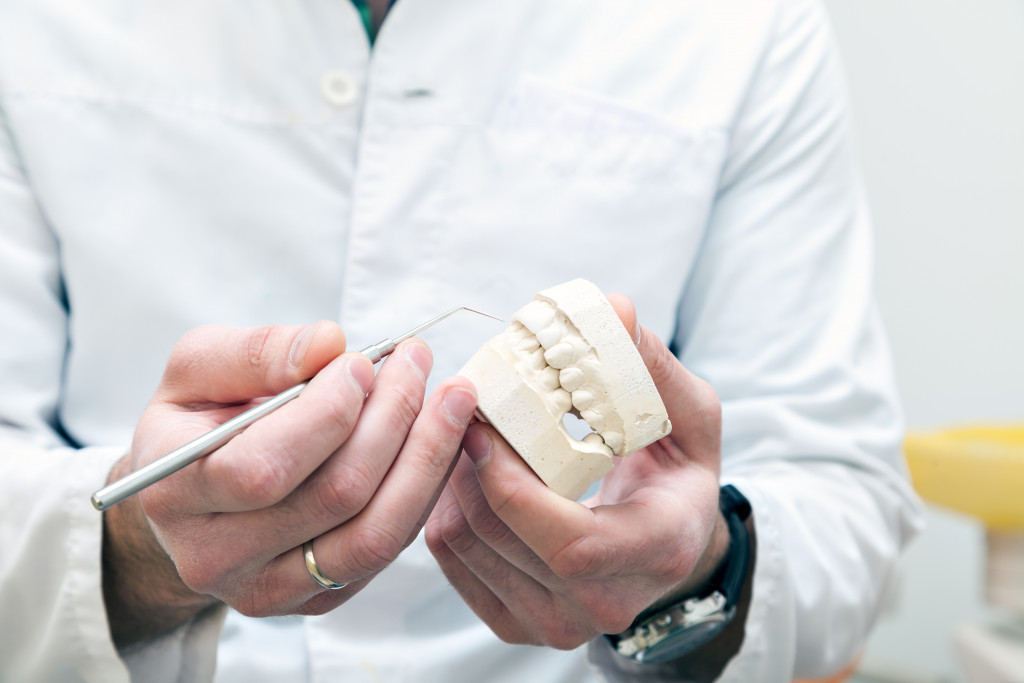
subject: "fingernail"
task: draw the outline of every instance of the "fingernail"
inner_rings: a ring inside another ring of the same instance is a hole
[[[427,346],[421,343],[407,343],[404,347],[406,357],[420,370],[424,379],[428,376],[432,367],[432,354]]]
[[[463,388],[458,387],[454,387],[447,390],[443,398],[442,404],[452,422],[458,424],[464,424],[471,418],[476,408],[477,403],[476,398],[471,392]]]
[[[640,345],[642,337],[642,327],[637,323],[635,328],[634,339],[633,339],[636,346]]]
[[[488,435],[485,429],[481,427],[471,427],[466,433],[463,439],[463,448],[466,453],[473,463],[474,467],[478,469],[487,463],[491,456],[491,443]]]
[[[364,395],[368,392],[372,384],[374,377],[374,372],[372,364],[364,357],[355,355],[347,360],[347,371],[354,382]]]
[[[289,362],[291,366],[297,368],[301,366],[303,360],[318,323],[305,326],[294,339],[289,352]]]

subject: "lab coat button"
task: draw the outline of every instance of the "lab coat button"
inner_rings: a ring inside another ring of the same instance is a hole
[[[357,88],[354,80],[348,73],[338,70],[332,70],[323,75],[320,83],[322,95],[329,104],[340,108],[349,106],[355,101],[357,94]]]

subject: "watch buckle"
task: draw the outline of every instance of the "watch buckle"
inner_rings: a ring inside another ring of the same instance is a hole
[[[726,597],[718,590],[703,598],[692,598],[686,601],[679,607],[656,613],[631,629],[632,635],[618,640],[616,647],[619,654],[628,657],[636,658],[637,653],[647,650],[663,640],[676,631],[688,628],[696,624],[713,621],[723,621],[725,616]]]

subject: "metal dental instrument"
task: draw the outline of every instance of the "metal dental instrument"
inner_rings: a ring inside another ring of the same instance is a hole
[[[298,396],[309,382],[304,382],[290,388],[235,417],[194,440],[95,492],[90,499],[94,507],[101,511],[110,507],[221,447],[245,428]],[[497,320],[494,316],[466,307],[456,307],[423,323],[395,339],[387,338],[359,351],[375,364],[393,352],[399,343],[417,335],[457,312],[464,310]]]

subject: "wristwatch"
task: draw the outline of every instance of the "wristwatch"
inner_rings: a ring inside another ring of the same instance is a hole
[[[745,524],[751,513],[751,506],[745,497],[731,484],[720,489],[720,508],[727,523],[730,534],[730,542],[726,556],[700,594],[642,613],[627,630],[620,634],[606,636],[619,654],[635,661],[645,663],[657,663],[682,657],[709,641],[724,629],[735,616],[739,599],[747,573],[750,560],[749,535]]]

